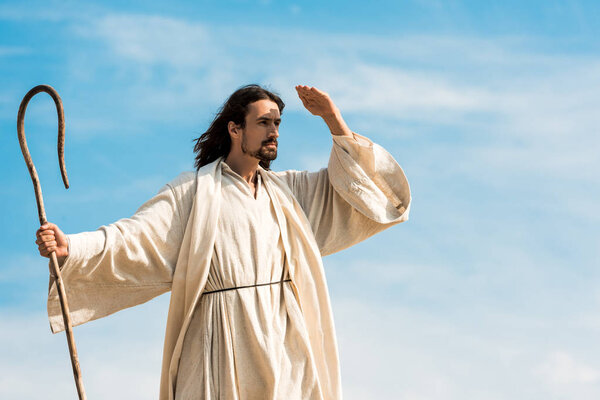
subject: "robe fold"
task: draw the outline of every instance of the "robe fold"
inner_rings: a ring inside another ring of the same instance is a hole
[[[69,235],[69,254],[61,269],[66,288],[73,324],[78,325],[142,303],[170,290],[171,294],[164,344],[160,391],[160,400],[174,400],[178,373],[184,340],[200,299],[207,285],[221,208],[222,158],[195,171],[182,174],[163,188],[130,218],[126,218],[92,232]],[[411,201],[408,183],[402,169],[388,152],[365,137],[354,133],[352,137],[333,136],[333,147],[327,167],[317,172],[295,171],[273,172],[259,168],[259,173],[272,204],[279,230],[292,290],[301,312],[318,381],[324,399],[342,399],[338,354],[331,308],[321,256],[337,252],[363,240],[384,229],[407,219]],[[55,283],[51,282],[48,300],[48,313],[52,331],[56,333],[64,329]]]

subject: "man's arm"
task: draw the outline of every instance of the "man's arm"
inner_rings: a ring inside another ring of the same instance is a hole
[[[333,253],[359,242],[388,227],[407,220],[410,203],[410,189],[402,169],[388,152],[367,138],[350,131],[343,120],[339,111],[327,94],[316,89],[299,86],[297,90],[299,95],[308,111],[323,118],[330,128],[333,140],[333,146],[328,167],[317,172],[297,171],[288,171],[277,173],[289,186],[308,219],[322,255]]]
[[[67,288],[72,321],[74,326],[88,321],[106,316],[122,309],[140,304],[170,290],[174,271],[184,230],[184,222],[181,217],[180,199],[171,185],[167,185],[156,195],[141,206],[132,217],[122,219],[93,231],[68,235],[68,252],[61,267],[62,278]],[[55,285],[52,279],[48,297],[48,312],[52,330],[55,333],[63,329],[62,318]],[[49,237],[49,246],[39,252],[43,255],[51,248],[60,249],[61,234],[52,229],[43,228],[41,233],[51,229],[56,239],[56,246],[51,239],[52,234],[41,234]]]

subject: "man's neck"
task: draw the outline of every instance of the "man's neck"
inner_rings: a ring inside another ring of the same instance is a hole
[[[256,177],[259,164],[259,160],[253,157],[249,157],[245,155],[237,156],[230,154],[226,157],[225,161],[230,168],[244,179],[249,185],[253,186],[256,181]]]

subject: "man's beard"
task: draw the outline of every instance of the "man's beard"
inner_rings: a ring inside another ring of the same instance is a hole
[[[272,161],[276,159],[277,155],[277,147],[273,148],[268,148],[267,145],[272,144],[277,145],[277,139],[269,139],[262,142],[261,146],[258,150],[254,151],[248,151],[246,141],[246,137],[243,133],[242,138],[241,149],[243,153],[255,158],[259,159],[261,161]]]

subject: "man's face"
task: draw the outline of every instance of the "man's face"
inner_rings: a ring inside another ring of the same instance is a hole
[[[249,104],[248,108],[248,112],[245,119],[245,127],[242,131],[241,140],[241,149],[243,153],[264,161],[273,161],[277,156],[277,145],[278,131],[281,120],[279,110],[277,104],[270,100],[260,100]]]

